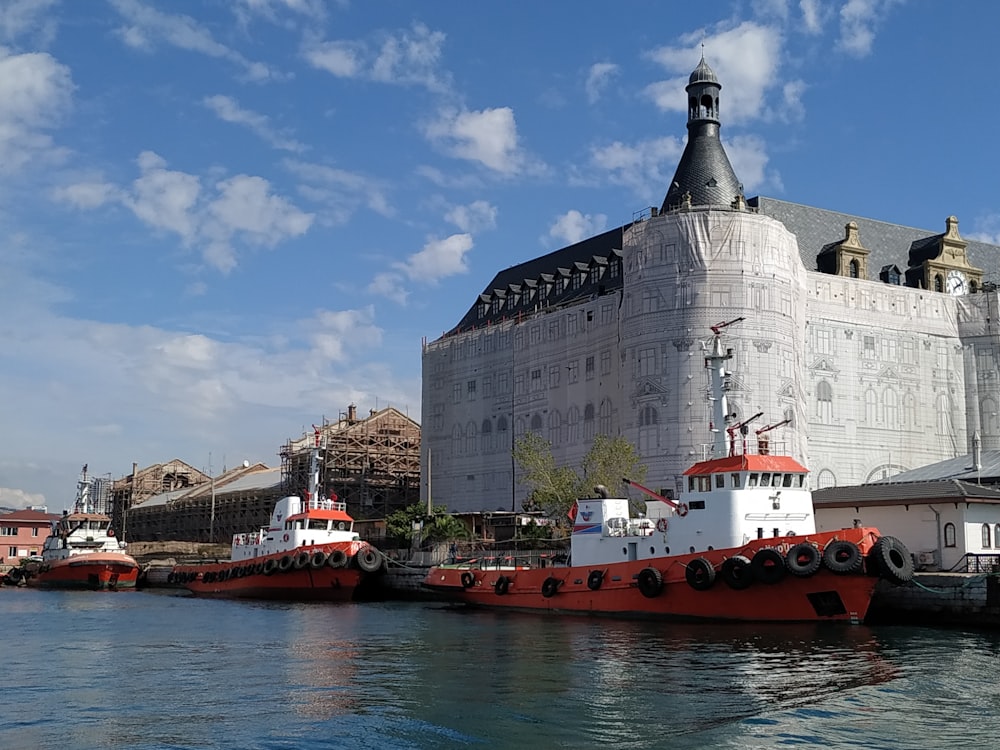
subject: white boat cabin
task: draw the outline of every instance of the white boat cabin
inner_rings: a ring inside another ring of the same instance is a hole
[[[53,522],[50,534],[43,543],[42,556],[46,561],[52,561],[66,559],[72,556],[94,552],[122,551],[127,545],[116,536],[111,526],[111,518],[104,514],[80,512],[68,513],[64,512],[63,516]]]
[[[354,530],[354,519],[346,512],[346,504],[333,499],[318,498],[310,494],[308,502],[297,496],[289,496],[278,500],[272,513],[270,525],[256,532],[233,535],[231,560],[238,561],[294,550],[299,547],[359,541],[360,537]]]

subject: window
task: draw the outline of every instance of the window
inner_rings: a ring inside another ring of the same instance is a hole
[[[2,527],[0,530],[0,535],[5,536],[18,536],[18,527]]]
[[[981,530],[982,538],[982,546],[984,549],[988,549],[992,546],[991,543],[991,530],[990,525],[984,523]]]
[[[567,365],[568,377],[567,376],[568,383],[574,383],[578,382],[578,361],[574,360]]]
[[[731,488],[740,488],[741,485],[740,480],[740,473],[733,473],[730,475],[731,479]]]
[[[715,484],[716,488],[721,489],[725,487],[725,474],[715,474]]]
[[[531,378],[531,391],[536,392],[542,390],[541,368],[536,368],[531,370],[530,376]]]
[[[18,558],[18,547],[8,547],[8,555],[7,553],[8,558]]]
[[[561,365],[552,365],[549,369],[549,388],[557,388],[560,383]]]
[[[611,355],[610,351],[601,351],[601,375],[609,375],[611,372]]]
[[[586,379],[590,380],[594,377],[595,371],[595,360],[594,356],[588,356],[585,360],[585,371]]]
[[[475,380],[471,380],[467,382],[467,394],[469,400],[474,400],[476,396],[476,385],[477,385]]]
[[[849,264],[849,274],[850,278],[859,278],[859,265],[857,260],[852,259]]]
[[[956,526],[950,522],[945,524],[944,529],[944,541],[945,547],[949,547],[953,548],[956,547]]]
[[[452,399],[453,403],[460,403],[462,394],[461,384],[453,384],[453,397]]]

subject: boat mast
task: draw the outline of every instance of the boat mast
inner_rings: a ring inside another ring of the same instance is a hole
[[[724,349],[722,344],[721,329],[745,320],[740,317],[730,321],[711,326],[713,334],[709,352],[705,355],[705,366],[710,372],[710,400],[712,404],[712,429],[714,436],[712,456],[716,458],[721,458],[727,455],[727,437],[726,424],[730,417],[726,395],[726,379],[728,374],[725,369],[725,362],[733,357],[732,349]]]
[[[309,484],[307,494],[307,507],[319,507],[319,501],[318,494],[320,490],[320,480],[319,455],[322,430],[313,424],[314,434],[314,444],[310,458],[310,465]]]

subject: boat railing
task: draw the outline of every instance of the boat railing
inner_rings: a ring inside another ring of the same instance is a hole
[[[324,498],[314,498],[309,501],[308,506],[309,510],[329,510],[346,512],[346,503],[340,501]]]

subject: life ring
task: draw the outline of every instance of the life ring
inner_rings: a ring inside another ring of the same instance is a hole
[[[798,577],[808,577],[813,575],[819,570],[821,563],[821,556],[816,546],[808,542],[801,542],[792,547],[785,556],[785,564],[790,573]]]
[[[504,576],[499,576],[494,585],[495,595],[502,596],[507,594],[509,587],[510,579]]]
[[[703,557],[693,559],[687,564],[685,572],[685,577],[688,584],[694,589],[700,591],[705,591],[711,588],[715,581],[715,570],[712,564],[708,560]]]
[[[760,582],[767,585],[776,584],[784,580],[787,572],[783,555],[776,549],[769,547],[758,549],[751,560],[750,567],[755,579]]]
[[[285,572],[289,571],[292,567],[293,563],[293,558],[289,555],[286,554],[281,557],[278,563],[278,567],[281,572]]]
[[[342,568],[348,563],[348,557],[345,551],[341,549],[335,549],[329,553],[327,560],[327,565],[332,568]]]
[[[115,536],[115,532],[112,528],[108,528],[106,534],[109,537],[113,537]]]
[[[363,571],[369,573],[373,573],[381,567],[382,561],[380,554],[375,548],[368,546],[357,553],[355,559],[359,568]]]
[[[558,591],[561,581],[554,577],[551,576],[546,578],[542,585],[541,590],[543,597],[550,598],[554,596]]]
[[[603,582],[604,574],[603,570],[592,570],[588,576],[587,583],[588,589],[595,591],[599,590]]]
[[[648,567],[641,570],[637,576],[637,586],[642,595],[648,598],[654,598],[660,594],[663,586],[662,575],[659,570],[651,567]]]
[[[876,542],[868,556],[880,576],[899,586],[912,580],[914,570],[912,559],[905,545],[895,537],[883,536]]]
[[[859,547],[854,543],[848,540],[836,540],[827,544],[822,553],[822,562],[828,569],[837,574],[850,574],[859,572],[862,567],[863,559]]]
[[[289,534],[287,533],[285,533],[282,538],[282,541],[286,542],[289,541]]]
[[[668,522],[666,518],[660,518],[656,523],[656,530],[661,533],[667,531],[669,526]]]
[[[475,577],[470,571],[466,571],[461,574],[460,580],[463,588],[470,588],[475,583]]]
[[[676,514],[680,517],[685,517],[689,511],[689,507],[687,503],[681,503],[676,506]]]
[[[312,553],[309,562],[309,564],[312,569],[318,569],[323,567],[327,561],[327,554],[322,550],[317,550]]]
[[[720,569],[720,574],[724,582],[733,590],[742,590],[747,588],[754,582],[754,576],[751,567],[751,560],[744,556],[740,555],[735,555],[726,559],[723,563]]]

